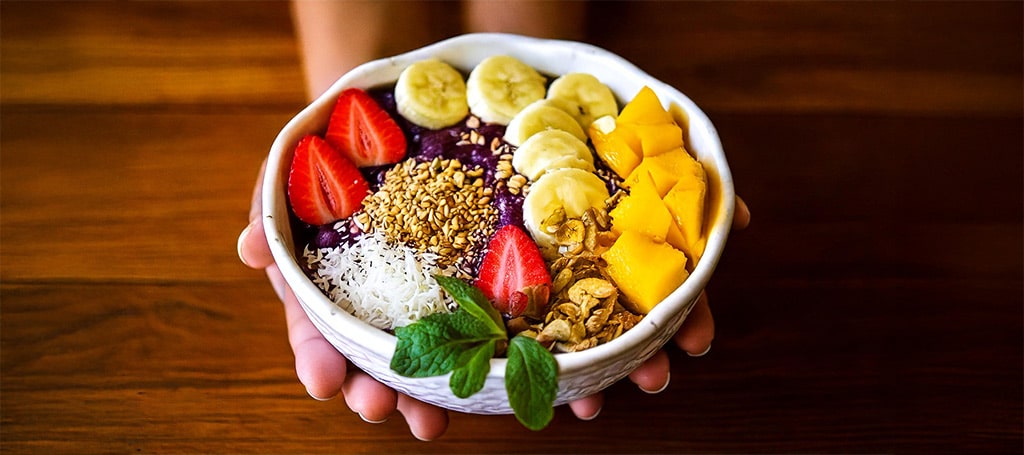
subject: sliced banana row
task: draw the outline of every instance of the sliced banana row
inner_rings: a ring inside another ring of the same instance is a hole
[[[554,235],[544,228],[544,221],[557,212],[564,211],[566,217],[579,218],[588,208],[601,206],[610,196],[604,181],[595,174],[593,153],[587,144],[586,128],[597,118],[618,115],[618,105],[610,89],[590,74],[570,73],[557,78],[548,88],[546,98],[530,104],[511,120],[506,130],[505,141],[518,147],[513,154],[512,167],[533,182],[523,204],[523,219],[526,227],[546,258],[552,259],[558,256],[558,250]]]
[[[561,129],[569,131],[586,141],[585,131],[596,118],[617,114],[617,103],[611,90],[594,76],[584,73],[571,73],[560,76],[546,88],[546,78],[530,66],[512,56],[499,55],[485,58],[470,73],[468,80],[464,80],[460,72],[448,64],[435,58],[414,63],[402,71],[396,83],[395,94],[399,113],[417,125],[432,129],[439,129],[453,125],[463,119],[470,112],[485,122],[509,126],[508,142],[518,146],[532,134],[545,129]],[[519,115],[532,106],[531,113],[525,116]],[[568,115],[554,114],[552,109],[559,110]],[[577,127],[570,126],[567,117],[576,123]]]

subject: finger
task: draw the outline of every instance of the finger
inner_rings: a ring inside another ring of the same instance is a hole
[[[262,269],[274,263],[274,259],[271,252],[266,236],[263,224],[261,219],[257,218],[251,222],[240,234],[237,243],[237,251],[239,258],[243,264],[255,269]]]
[[[404,417],[412,434],[421,441],[430,441],[442,436],[448,427],[449,419],[447,411],[443,409],[414,399],[403,394],[398,394],[397,409]]]
[[[251,202],[249,216],[250,222],[259,218],[262,212],[262,188],[264,179],[264,175],[267,163],[267,158],[261,164],[261,165],[256,178],[253,193],[251,196]]]
[[[601,392],[570,402],[569,406],[573,413],[581,420],[587,421],[592,420],[598,416],[604,404],[604,396]]]
[[[342,389],[347,406],[364,420],[370,423],[380,423],[386,421],[394,412],[397,408],[397,393],[374,379],[365,373],[354,369],[347,376]]]
[[[681,328],[674,336],[674,340],[678,346],[692,356],[702,356],[708,352],[715,334],[714,321],[708,303],[706,293],[702,292],[693,309],[684,322]]]
[[[749,208],[745,202],[740,196],[736,196],[735,201],[735,209],[733,221],[733,229],[740,230],[745,229],[749,224],[751,220],[751,214]]]
[[[666,352],[662,349],[632,372],[629,375],[629,379],[637,385],[642,390],[647,393],[654,394],[663,391],[668,385],[670,381],[670,371],[669,358]]]
[[[249,223],[239,236],[237,243],[237,253],[242,263],[252,268],[261,269],[266,267],[274,262],[266,237],[262,221],[262,195],[263,177],[267,160],[264,160],[257,176],[251,200],[249,215]]]
[[[319,400],[325,400],[335,397],[341,389],[346,377],[347,361],[323,336],[310,320],[288,287],[284,283],[276,266],[271,266],[266,269],[269,278],[276,288],[280,286],[280,293],[284,305],[289,341],[295,357],[295,369],[299,380],[306,388],[308,395]]]

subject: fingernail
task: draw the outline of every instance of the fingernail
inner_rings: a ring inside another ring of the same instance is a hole
[[[361,412],[357,412],[358,416],[364,421],[368,423],[374,424],[378,424],[386,422],[389,419],[385,418],[381,420],[371,420],[364,416]]]
[[[656,394],[661,392],[665,390],[668,386],[670,382],[671,376],[669,372],[666,377],[666,381],[665,382],[659,389],[655,390],[648,390],[641,387],[639,388],[646,393],[651,394]]]
[[[335,397],[330,397],[322,398],[315,395],[308,390],[307,389],[307,394],[312,398],[318,401],[322,402],[331,400]]]
[[[236,247],[238,256],[241,261],[244,265],[249,266],[249,265],[244,256],[242,251],[243,243],[248,236],[250,232],[253,228],[253,223],[250,223],[240,234],[238,238]]]
[[[593,414],[594,415],[583,417],[584,416],[577,417],[581,420],[586,421],[590,421],[596,418],[600,413],[602,409],[600,406]]]
[[[711,347],[710,343],[707,348],[702,352],[697,354],[692,354],[688,352],[687,353],[689,356],[694,357],[701,357],[705,355],[710,351]]]

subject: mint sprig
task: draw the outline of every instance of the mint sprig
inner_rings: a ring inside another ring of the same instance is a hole
[[[462,308],[450,314],[434,314],[423,318],[413,324],[398,328],[395,332],[398,339],[396,350],[390,366],[396,373],[410,377],[424,377],[441,375],[452,371],[465,363],[463,353],[480,345],[504,338],[505,334],[495,335],[487,324],[483,323]]]
[[[466,311],[482,322],[487,323],[493,334],[503,337],[507,337],[504,323],[500,314],[484,295],[480,289],[459,278],[435,275],[435,279],[441,286],[458,304],[460,308]]]
[[[452,373],[448,383],[454,395],[460,398],[468,398],[482,389],[490,369],[490,360],[507,344],[508,361],[505,382],[509,402],[518,420],[530,430],[542,430],[553,418],[553,405],[557,390],[557,364],[552,354],[534,339],[520,335],[509,340],[500,315],[479,289],[462,279],[437,275],[433,277],[460,306],[455,312],[429,315],[414,323],[394,330],[398,341],[391,365],[392,370],[401,375],[409,377],[428,377]]]

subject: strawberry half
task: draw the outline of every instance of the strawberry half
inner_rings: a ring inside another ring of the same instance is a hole
[[[301,140],[296,147],[288,180],[288,196],[294,213],[301,220],[312,225],[322,225],[351,216],[361,205],[363,198],[369,194],[369,186],[357,167],[325,141],[318,136],[308,135]]]
[[[367,93],[361,89],[351,88],[345,90],[340,94],[330,117],[325,137],[328,142],[359,167],[375,166],[396,163],[405,157],[407,144],[403,131],[385,110]]]
[[[550,294],[551,279],[544,261],[536,244],[523,230],[513,225],[507,225],[498,231],[490,241],[487,254],[483,258],[478,277],[475,284],[500,312],[507,314],[514,318],[522,315],[537,319],[544,317]]]

